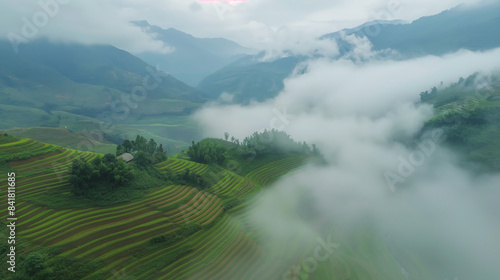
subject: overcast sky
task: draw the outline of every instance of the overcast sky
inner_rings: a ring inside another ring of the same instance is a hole
[[[435,14],[463,3],[472,4],[479,0],[412,0],[359,0],[355,1],[339,0],[245,0],[239,2],[232,0],[119,0],[82,1],[68,0],[41,0],[40,3],[59,3],[49,17],[45,20],[39,1],[23,1],[5,0],[0,2],[0,37],[4,38],[11,32],[21,35],[25,24],[24,17],[32,23],[37,20],[40,27],[34,32],[28,30],[30,36],[46,36],[59,40],[76,41],[84,43],[98,43],[111,44],[131,52],[136,53],[147,50],[151,51],[168,52],[169,48],[149,37],[128,23],[131,20],[147,20],[152,24],[167,28],[172,27],[198,37],[224,37],[235,41],[245,46],[260,49],[266,49],[277,41],[293,41],[336,31],[348,27],[354,27],[367,21],[383,19],[401,19],[410,21],[423,16]]]

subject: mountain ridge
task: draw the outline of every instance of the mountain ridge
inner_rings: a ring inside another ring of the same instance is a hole
[[[18,54],[14,56],[9,41],[0,41],[0,85],[0,116],[5,119],[0,129],[38,126],[61,127],[66,126],[73,131],[91,130],[100,131],[103,122],[110,123],[115,127],[112,133],[104,133],[104,137],[116,142],[128,138],[133,138],[137,134],[144,134],[162,140],[170,151],[177,151],[188,145],[183,139],[193,140],[200,137],[192,122],[185,117],[207,100],[203,93],[168,75],[127,52],[111,46],[86,46],[78,44],[70,44],[52,43],[46,40],[37,40],[20,46]],[[159,123],[158,118],[168,118],[170,126],[158,127],[148,125]],[[137,126],[138,122],[145,125],[141,127]]]
[[[373,50],[382,53],[389,49],[398,53],[396,59],[402,59],[428,55],[440,55],[453,52],[462,49],[469,49],[473,51],[480,51],[500,47],[500,37],[495,35],[500,28],[500,3],[494,3],[486,6],[472,7],[459,6],[432,16],[422,17],[410,23],[405,24],[400,21],[372,21],[350,29],[346,29],[322,35],[317,39],[336,41],[339,46],[340,56],[348,54],[355,48],[353,44],[342,38],[346,35],[354,35],[361,37],[368,38],[373,46]],[[259,62],[256,55],[239,59],[248,61],[247,65],[233,70],[230,80],[225,74],[233,65],[228,65],[204,79],[198,84],[198,88],[212,97],[217,97],[222,93],[221,88],[238,88],[227,93],[236,95],[234,100],[243,103],[247,103],[251,100],[262,101],[274,97],[283,89],[282,80],[292,73],[299,62],[304,60],[297,59],[297,64],[293,65],[284,63],[282,60],[291,58],[283,58],[270,62]],[[273,68],[278,68],[280,73],[278,87],[270,90],[267,85],[272,84],[276,78],[275,71],[263,71],[254,79],[264,81],[261,85],[257,85],[252,81],[247,81],[247,73],[251,73],[264,68],[265,63],[271,63]],[[267,96],[253,95],[256,87],[261,92],[265,92]],[[383,54],[385,59],[394,52]],[[280,64],[287,66],[280,68]]]
[[[156,37],[156,39],[174,48],[172,52],[167,54],[145,53],[136,54],[137,56],[152,65],[161,65],[164,70],[188,84],[194,86],[205,77],[226,65],[233,62],[247,54],[256,52],[251,49],[243,47],[235,42],[224,38],[198,38],[192,35],[173,28],[164,29],[158,26],[151,25],[146,21],[134,21],[132,23],[142,28],[146,32]]]

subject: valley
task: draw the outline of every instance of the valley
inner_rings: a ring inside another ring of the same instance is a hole
[[[340,3],[323,0],[310,2],[214,1],[138,1],[68,2],[49,0],[36,4],[0,3],[0,186],[1,208],[0,251],[4,258],[0,278],[8,280],[152,280],[389,280],[500,280],[500,206],[500,68],[500,5],[498,1],[419,2],[403,1],[364,1]],[[23,35],[22,41],[12,42],[12,32]]]

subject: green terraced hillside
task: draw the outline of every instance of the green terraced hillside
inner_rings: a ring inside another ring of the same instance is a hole
[[[311,251],[292,246],[305,238],[302,234],[283,240],[288,246],[283,247],[281,242],[274,247],[265,246],[261,241],[262,231],[249,221],[249,210],[258,200],[259,194],[269,188],[274,181],[308,162],[310,158],[296,155],[283,156],[279,159],[255,160],[254,169],[243,177],[232,171],[173,157],[155,165],[162,172],[181,173],[188,169],[199,174],[211,172],[216,183],[204,190],[186,185],[166,185],[150,190],[141,198],[129,202],[100,207],[75,202],[74,207],[58,208],[40,198],[55,197],[73,201],[68,175],[69,167],[74,159],[81,158],[90,161],[100,154],[66,149],[25,138],[21,139],[4,135],[0,140],[0,151],[3,173],[12,172],[16,174],[17,259],[22,279],[197,279],[298,279],[287,273],[291,264],[301,264]],[[306,275],[299,279],[402,279],[399,269],[384,243],[378,242],[367,233],[344,241],[342,246],[334,256]],[[31,276],[24,274],[24,265],[34,254],[40,254],[43,258],[43,270]],[[7,200],[7,180],[1,180],[0,195],[3,201]],[[382,273],[376,267],[381,260],[392,270]],[[350,247],[365,243],[367,248],[359,254]],[[325,225],[322,229],[326,234],[334,233],[334,228]],[[3,270],[0,275],[4,279],[17,279]],[[317,242],[312,238],[307,246],[314,250]],[[2,220],[7,223],[8,212],[2,211]],[[299,255],[303,258],[289,258]]]

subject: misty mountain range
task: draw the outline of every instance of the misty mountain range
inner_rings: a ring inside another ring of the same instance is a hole
[[[385,14],[397,1],[298,1],[292,5],[286,1],[75,1],[45,0],[34,3],[0,2],[3,13],[0,38],[0,173],[0,195],[5,202],[0,236],[7,237],[0,247],[9,269],[0,269],[0,279],[13,280],[121,279],[286,280],[500,280],[500,93],[500,0],[460,0],[465,4],[447,10],[454,2],[406,1],[396,16],[367,22],[356,27],[339,30],[362,17]],[[38,28],[32,38],[23,32],[28,23]],[[23,34],[22,41],[8,42],[9,34]],[[227,38],[197,38],[217,33]]]
[[[142,53],[137,55],[146,62],[152,65],[159,65],[161,69],[184,82],[192,86],[197,84],[204,78],[219,69],[249,54],[255,53],[255,50],[245,48],[234,42],[223,38],[196,38],[173,28],[163,29],[157,26],[152,26],[146,21],[135,21],[134,24],[142,28],[149,34],[153,34],[156,39],[161,41],[174,48],[173,53],[165,55],[152,53]]]
[[[186,116],[207,101],[218,100],[223,91],[228,97],[224,102],[247,103],[252,100],[263,101],[276,96],[283,88],[283,82],[301,62],[309,58],[288,51],[283,57],[270,61],[261,61],[265,53],[243,47],[236,43],[225,39],[201,39],[171,28],[166,30],[145,21],[132,22],[171,47],[173,51],[167,54],[141,53],[136,56],[112,46],[87,46],[75,44],[57,43],[42,39],[21,45],[19,54],[15,56],[8,41],[0,41],[0,106],[14,106],[28,118],[20,118],[7,124],[5,128],[39,125],[59,126],[60,114],[69,114],[76,120],[86,117],[86,125],[73,126],[73,130],[89,129],[97,126],[103,111],[116,115],[128,115],[125,121],[115,122],[121,124],[152,120],[162,117],[170,117],[176,125],[179,117]],[[390,54],[400,58],[427,55],[440,55],[461,49],[484,50],[500,46],[500,37],[495,35],[500,28],[500,4],[493,4],[485,7],[465,10],[460,7],[408,23],[397,21],[371,22],[356,28],[343,30],[322,36],[317,40],[333,40],[340,46],[338,57],[347,57],[357,46],[345,38],[353,35],[370,40],[374,53],[390,49]],[[176,141],[175,149],[184,147],[191,138],[199,138],[190,125],[181,127],[171,126],[147,131],[159,137]],[[124,100],[123,96],[129,96],[136,85],[140,85],[152,71],[162,76],[159,86],[147,91],[148,101],[143,103]]]
[[[352,51],[356,46],[342,38],[347,35],[355,35],[363,38],[368,38],[372,45],[374,51],[383,51],[389,49],[396,52],[395,57],[406,58],[427,55],[440,55],[461,49],[478,50],[486,50],[500,46],[500,36],[496,35],[500,27],[500,4],[496,3],[472,9],[464,9],[460,6],[433,16],[424,17],[410,23],[404,23],[400,21],[373,21],[352,29],[347,29],[321,36],[320,40],[335,40],[340,48],[339,56],[343,56]],[[291,55],[271,62],[259,62],[259,56],[247,57],[240,60],[247,62],[242,65],[236,62],[223,68],[201,81],[198,88],[213,97],[219,95],[224,90],[237,96],[233,99],[237,102],[248,102],[253,99],[259,101],[276,96],[283,88],[283,79],[290,75],[299,61],[304,61],[298,56]],[[255,95],[256,90],[260,92],[266,92],[267,96]],[[296,61],[290,63],[291,59]],[[270,88],[269,85],[276,85]],[[255,84],[255,80],[260,82]]]

